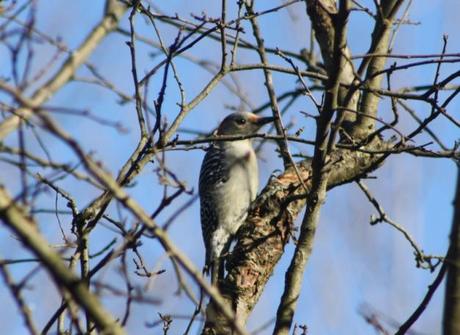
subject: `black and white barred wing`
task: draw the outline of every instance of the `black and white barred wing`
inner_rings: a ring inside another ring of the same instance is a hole
[[[218,225],[218,207],[216,202],[220,200],[216,196],[216,191],[229,180],[229,168],[225,164],[224,153],[223,149],[212,145],[208,150],[203,161],[201,168],[199,181],[200,209],[202,231],[206,249],[206,266],[210,265],[211,238]]]

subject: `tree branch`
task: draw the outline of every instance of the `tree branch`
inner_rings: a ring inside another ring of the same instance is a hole
[[[93,28],[88,36],[78,48],[70,54],[56,74],[35,92],[30,99],[32,105],[37,107],[41,105],[51,98],[56,92],[70,80],[82,63],[84,63],[99,44],[104,37],[109,33],[117,28],[119,22],[127,8],[123,3],[117,0],[107,0],[105,13],[101,21]],[[22,120],[28,120],[33,114],[33,110],[23,106],[15,111],[15,114],[5,119],[0,125],[0,140],[2,140],[17,128]]]
[[[105,311],[98,299],[89,291],[84,281],[81,280],[66,267],[60,256],[49,247],[47,242],[37,230],[37,224],[29,217],[24,212],[7,193],[3,185],[0,185],[0,217],[8,228],[12,230],[24,244],[27,247],[38,257],[55,281],[57,286],[65,288],[71,294],[73,299],[89,314],[99,330],[102,332],[113,334],[125,334],[124,331],[107,311]]]

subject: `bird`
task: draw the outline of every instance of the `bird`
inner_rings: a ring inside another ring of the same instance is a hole
[[[216,141],[211,144],[206,153],[201,166],[199,180],[200,213],[202,232],[206,251],[204,273],[211,276],[211,284],[215,285],[224,277],[224,262],[223,257],[228,251],[233,238],[245,220],[251,203],[256,197],[259,182],[257,158],[250,138],[240,140]],[[236,112],[226,116],[217,128],[216,135],[248,135],[256,133],[261,127],[273,121],[274,117],[262,117],[250,112]]]

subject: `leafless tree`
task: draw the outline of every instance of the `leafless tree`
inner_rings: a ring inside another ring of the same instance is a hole
[[[425,316],[431,299],[447,276],[443,325],[444,334],[460,334],[460,271],[460,187],[458,181],[450,242],[445,235],[444,254],[429,253],[406,224],[393,217],[386,200],[400,196],[380,191],[393,180],[380,174],[390,160],[403,167],[408,156],[420,164],[439,160],[450,171],[459,171],[458,106],[460,54],[450,47],[448,36],[438,36],[439,45],[424,44],[420,54],[399,52],[397,41],[402,32],[433,23],[413,21],[410,11],[423,5],[407,0],[358,0],[208,1],[205,5],[192,2],[162,2],[135,0],[108,0],[104,2],[0,1],[1,84],[0,161],[1,274],[4,282],[1,292],[17,305],[1,317],[31,333],[96,333],[113,334],[158,332],[187,334],[195,330],[205,334],[248,334],[247,321],[264,293],[282,297],[265,324],[258,318],[253,333],[308,334],[312,326],[297,315],[301,296],[320,218],[331,209],[324,204],[332,188],[343,189],[350,184],[362,195],[352,199],[357,206],[373,212],[369,225],[384,224],[408,246],[399,258],[412,251],[415,261],[411,264],[434,280],[416,299],[421,301],[405,312],[406,319],[375,307],[372,300],[357,313],[370,333],[418,334],[412,325]],[[209,142],[242,139],[235,136],[217,137],[212,134],[217,121],[230,109],[272,114],[276,121],[269,132],[252,135],[261,158],[268,157],[272,171],[261,174],[266,178],[230,253],[226,257],[226,278],[215,288],[202,274],[204,251],[200,236],[196,189],[199,159]],[[284,280],[264,291],[282,256],[288,257]],[[338,218],[354,217],[351,209],[336,205]],[[325,295],[330,295],[327,278],[331,274],[323,274]],[[336,247],[334,256],[344,263],[348,260]],[[405,81],[412,73],[422,73],[421,79]],[[455,182],[439,181],[452,187],[439,193],[453,192]],[[283,38],[298,41],[286,48]],[[412,189],[400,189],[396,193],[410,194]],[[388,295],[391,288],[379,287]],[[369,234],[379,234],[374,226]]]

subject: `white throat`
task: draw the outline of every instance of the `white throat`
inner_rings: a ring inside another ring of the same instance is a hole
[[[221,147],[225,150],[225,154],[232,157],[237,158],[241,158],[246,156],[253,151],[252,142],[248,139],[244,139],[246,140],[233,141],[221,142]]]

